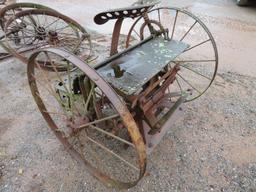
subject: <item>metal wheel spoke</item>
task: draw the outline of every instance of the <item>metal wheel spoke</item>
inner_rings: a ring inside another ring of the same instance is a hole
[[[44,85],[46,84],[44,84],[39,81],[36,82],[41,86],[47,91],[48,91],[49,94],[53,94],[56,92],[53,91],[51,86],[48,86],[48,88]],[[34,75],[30,75],[35,79],[36,81],[36,77]],[[40,97],[40,94],[38,94],[36,95]]]
[[[74,35],[74,33],[70,33],[61,32],[57,33],[60,34],[64,36],[65,37],[71,37],[74,36],[72,37],[77,38],[77,35]]]
[[[72,112],[73,110],[73,108],[75,104],[73,103],[75,103],[74,98],[72,93],[71,80],[70,72],[71,74],[69,62],[67,62],[67,66],[68,80],[68,86],[70,91],[72,95],[71,99],[70,97],[71,106],[70,104],[71,110]]]
[[[89,105],[91,100],[93,96],[93,94],[95,90],[94,91],[95,87],[95,85],[92,81],[91,86],[91,88],[87,99],[85,103],[85,110],[88,110]]]
[[[18,37],[6,37],[11,40],[17,40],[21,38]],[[34,36],[26,36],[22,35],[23,39],[28,38],[32,38]]]
[[[44,77],[47,82],[48,86],[48,88],[44,85],[46,84],[44,84],[39,81],[36,82],[41,86],[47,91],[49,92],[49,94],[53,95],[53,96],[57,101],[58,103],[64,111],[65,112],[66,112],[64,108],[63,109],[63,104],[59,98],[57,94],[52,88],[48,81],[50,80],[48,80],[46,75],[41,73]],[[40,97],[42,96],[38,93],[35,94],[39,97]],[[36,78],[33,74],[32,76],[36,81]],[[38,66],[39,67],[40,67],[39,63]],[[67,117],[67,114],[66,115]]]
[[[45,25],[45,29],[47,29],[54,24],[60,20],[60,18],[57,18],[56,20],[46,26]]]
[[[26,28],[22,28],[22,32],[23,30],[24,32],[29,34],[34,36],[33,37],[35,36],[35,31],[30,30]]]
[[[209,77],[200,73],[199,72],[192,69],[188,67],[183,65],[178,65],[180,66],[195,73],[196,74],[205,78],[211,81],[213,79]]]
[[[61,31],[69,27],[70,27],[69,23],[67,26],[57,29],[57,27],[55,31],[57,31],[55,32]]]
[[[37,26],[35,25],[34,24],[34,23],[26,21],[25,21],[25,17],[23,17],[24,19],[22,21],[26,23],[26,24],[31,26],[35,28],[36,30]],[[28,19],[29,21],[32,17],[33,18],[31,14],[29,14]]]
[[[120,116],[119,114],[116,114],[114,115],[100,119],[96,120],[92,122],[90,122],[86,124],[80,126],[79,129],[82,129],[94,124],[95,124],[105,121],[116,118]]]
[[[99,162],[103,162],[102,161],[97,152],[95,152],[95,149],[89,148],[88,148],[90,152],[89,152],[92,156],[93,154],[93,156],[95,159],[97,163],[96,165],[100,165],[101,163]],[[83,153],[82,151],[81,155]],[[86,134],[86,131],[85,132]]]
[[[140,171],[140,169],[135,166],[131,163],[126,160],[122,157],[106,147],[93,139],[91,137],[87,136],[87,139],[91,141],[91,142],[95,144],[106,151],[120,160],[132,168],[137,171]]]
[[[183,77],[178,73],[176,74],[186,83],[200,94],[202,94],[202,92],[201,92],[196,88],[189,82]]]
[[[180,83],[178,79],[176,77],[176,81],[179,87],[181,92],[183,91],[183,90]]]
[[[133,30],[138,37],[141,38],[138,32],[134,29]]]
[[[103,129],[100,128],[96,126],[90,125],[89,127],[105,134],[109,136],[114,138],[115,139],[120,141],[126,144],[135,148],[134,144],[125,140],[126,139],[123,139],[113,134],[103,130]]]
[[[44,18],[44,22],[43,26],[46,26],[47,20],[46,14],[44,12],[43,16]]]
[[[40,26],[41,26],[40,21],[38,15],[39,14],[36,14],[37,22],[39,22],[35,25]],[[33,17],[31,16],[32,21],[33,19]]]
[[[185,38],[196,24],[197,24],[198,21],[195,21],[194,23],[184,35],[180,40],[181,41],[183,41]]]
[[[207,40],[202,42],[194,46],[187,49],[182,53],[184,53],[195,48],[208,42],[212,40],[210,39]]]
[[[160,9],[158,9],[158,20],[160,24],[161,22]]]
[[[171,41],[173,38],[176,26],[177,19],[178,15],[178,11],[176,9],[176,13],[174,22],[172,32],[171,39],[170,37]]]
[[[60,113],[56,112],[48,111],[42,111],[45,113],[56,115],[68,117],[66,116],[68,115]]]

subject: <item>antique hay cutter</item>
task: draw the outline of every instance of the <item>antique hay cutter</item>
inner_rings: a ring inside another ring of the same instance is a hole
[[[160,7],[155,3],[147,3],[142,1],[135,3],[132,7],[111,10],[97,14],[93,20],[100,25],[107,23],[110,19],[115,21],[110,52],[110,56],[103,61],[97,62],[93,57],[91,37],[83,27],[73,20],[58,12],[44,6],[28,3],[20,3],[7,6],[0,11],[1,19],[1,27],[5,34],[2,38],[1,44],[8,52],[27,64],[27,74],[32,94],[44,118],[56,136],[75,159],[86,167],[91,174],[108,186],[120,189],[134,187],[145,174],[146,169],[147,157],[161,140],[181,111],[184,103],[197,99],[210,87],[216,75],[218,64],[218,55],[215,42],[211,34],[202,21],[192,14],[182,9],[170,7]],[[124,40],[121,44],[120,37],[123,21],[135,19]]]

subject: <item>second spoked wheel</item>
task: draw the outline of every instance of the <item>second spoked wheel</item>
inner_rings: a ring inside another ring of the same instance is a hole
[[[91,52],[91,44],[90,37],[86,30],[80,25],[75,21],[70,18],[55,11],[48,9],[31,9],[23,11],[17,13],[7,21],[5,22],[5,26],[4,31],[6,35],[5,40],[3,44],[8,51],[16,57],[25,63],[27,63],[31,52],[37,49],[45,47],[60,47],[70,52],[75,54],[82,59],[86,60],[90,58]],[[63,63],[57,63],[61,65]]]
[[[96,71],[75,56],[63,50],[53,48],[49,48],[42,51],[35,52],[31,57],[28,67],[28,77],[31,90],[40,111],[50,127],[57,137],[73,157],[86,167],[89,172],[108,186],[118,188],[129,188],[135,185],[143,177],[146,167],[146,153],[143,139],[131,114],[123,101]],[[67,64],[67,71],[59,72],[52,59],[57,60],[65,60]],[[43,70],[38,62],[39,57],[52,65],[54,71],[47,71]],[[77,70],[69,70],[74,68]]]
[[[182,42],[188,45],[188,48],[178,57],[173,61],[168,64],[171,69],[178,64],[181,70],[177,73],[175,82],[171,85],[170,89],[174,92],[184,92],[188,91],[192,93],[187,99],[188,102],[196,99],[205,93],[212,84],[216,75],[218,67],[218,53],[215,41],[211,33],[204,23],[197,17],[187,11],[178,8],[168,7],[159,7],[148,12],[149,23],[146,23],[143,17],[138,18],[132,26],[128,34],[126,42],[126,48],[141,41],[148,37],[152,34],[149,29],[148,24],[150,24],[157,32],[164,30],[169,39],[178,43]],[[155,57],[157,57],[157,53],[164,51],[165,47],[161,44],[156,45],[155,53]]]
[[[0,26],[3,31],[5,27],[5,23],[11,18],[15,16],[15,14],[16,14],[22,11],[34,9],[49,9],[54,10],[46,6],[38,4],[32,3],[26,3],[20,2],[22,3],[14,3],[6,6],[2,8],[1,7],[0,14]]]

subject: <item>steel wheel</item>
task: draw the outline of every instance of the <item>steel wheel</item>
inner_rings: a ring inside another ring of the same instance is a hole
[[[134,186],[143,177],[146,167],[146,155],[145,146],[141,135],[133,118],[122,99],[115,92],[97,73],[94,69],[89,66],[73,55],[63,50],[52,48],[48,48],[41,51],[37,51],[32,55],[28,64],[28,75],[29,83],[32,93],[41,113],[54,133],[72,156],[79,162],[84,164],[89,172],[109,187],[122,188],[129,188]],[[59,72],[50,58],[65,60],[69,66],[67,71],[63,72]],[[44,58],[46,62],[51,63],[54,71],[44,71],[37,62],[37,57]],[[76,67],[75,71],[68,70]]]
[[[17,13],[23,11],[31,9],[49,9],[54,10],[50,8],[39,4],[29,3],[13,3],[11,4],[6,6],[0,9],[0,26],[2,31],[4,31],[5,23]],[[7,52],[0,53],[0,60],[11,57],[11,54],[6,51]],[[36,24],[36,21],[32,18],[31,17],[31,22],[34,24]],[[5,37],[5,35],[4,35],[0,37],[0,40],[3,40]],[[17,36],[17,33],[16,34]]]
[[[218,64],[218,54],[216,44],[212,35],[208,29],[199,18],[188,12],[177,8],[165,7],[160,7],[152,10],[148,13],[151,25],[157,30],[162,32],[162,28],[169,32],[169,40],[181,41],[191,46],[183,52],[177,59],[168,65],[173,68],[177,63],[181,68],[176,77],[175,83],[172,84],[170,88],[173,92],[181,92],[188,91],[193,93],[188,97],[187,101],[191,101],[203,95],[212,84],[217,72]],[[129,31],[125,46],[128,47],[144,39],[151,34],[142,17],[139,17],[135,22]],[[161,51],[161,45],[159,45],[159,50],[155,51]]]
[[[22,61],[26,63],[28,62],[28,57],[30,52],[36,49],[44,47],[60,47],[73,53],[80,57],[81,59],[85,60],[89,59],[91,52],[91,43],[89,35],[83,27],[73,20],[68,17],[54,11],[45,9],[31,9],[33,10],[28,10],[17,13],[15,16],[8,20],[5,26],[5,32],[6,36],[4,45],[9,52]],[[62,66],[62,63],[58,63],[58,65]],[[64,66],[63,70],[66,68]]]
[[[5,23],[12,17],[17,13],[21,11],[23,11],[31,9],[49,9],[54,10],[46,6],[38,4],[30,3],[15,3],[4,7],[0,10],[0,27],[4,30]]]

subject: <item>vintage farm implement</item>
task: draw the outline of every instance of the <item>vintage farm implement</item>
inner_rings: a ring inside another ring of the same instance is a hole
[[[28,3],[18,3],[7,6],[0,11],[1,20],[0,22],[4,35],[1,39],[1,45],[8,52],[1,57],[7,57],[11,54],[27,64],[27,75],[32,94],[44,118],[56,136],[75,159],[86,167],[89,172],[109,187],[122,188],[134,187],[145,174],[148,154],[152,152],[182,110],[181,106],[185,103],[196,99],[206,92],[212,83],[216,75],[218,64],[218,55],[215,41],[206,26],[194,15],[184,10],[170,7],[159,7],[154,3],[137,2],[132,7],[111,10],[97,14],[93,20],[98,24],[104,24],[111,20],[115,21],[110,52],[110,56],[103,61],[99,62],[94,59],[92,48],[91,35],[78,23],[64,15],[45,6]],[[125,41],[121,42],[120,37],[123,22],[132,20],[136,19],[125,36]]]

